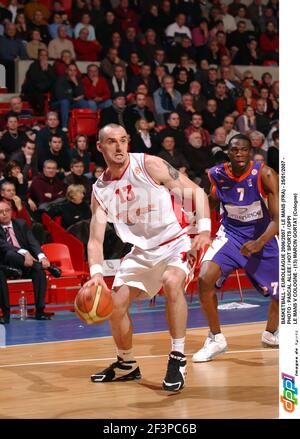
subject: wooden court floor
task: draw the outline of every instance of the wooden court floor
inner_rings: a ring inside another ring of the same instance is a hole
[[[117,383],[90,383],[89,375],[100,370],[114,361],[115,354],[111,338],[92,339],[55,343],[13,346],[0,349],[0,418],[21,419],[35,418],[60,419],[80,418],[85,419],[95,418],[100,419],[138,419],[149,418],[153,419],[224,418],[278,418],[278,349],[264,349],[260,343],[261,333],[264,328],[264,323],[245,324],[224,326],[223,331],[229,343],[229,351],[212,362],[197,364],[192,363],[190,355],[202,345],[208,329],[188,329],[186,350],[188,361],[188,375],[185,389],[177,394],[161,391],[161,383],[164,377],[170,343],[168,334],[164,332],[134,335],[135,354],[138,359],[143,377],[140,381]]]

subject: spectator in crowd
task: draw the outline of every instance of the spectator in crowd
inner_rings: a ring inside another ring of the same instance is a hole
[[[18,125],[18,121],[17,117],[13,116],[9,116],[7,119],[7,123],[6,127],[7,129],[0,140],[0,160],[4,160],[8,161],[13,153],[21,148],[27,138],[26,134],[19,130]]]
[[[136,31],[134,27],[131,26],[126,29],[124,37],[121,40],[121,45],[120,54],[123,59],[128,62],[130,58],[132,52],[136,52],[140,58],[142,53],[141,51],[141,47],[138,41]]]
[[[50,315],[44,312],[45,304],[45,298],[47,287],[47,282],[44,270],[50,266],[50,262],[42,251],[38,242],[34,237],[30,229],[26,224],[26,222],[19,219],[17,220],[12,218],[12,211],[6,202],[0,202],[0,250],[1,260],[8,266],[17,268],[22,270],[24,276],[32,279],[35,299],[35,305],[36,309],[35,318],[38,320],[50,320]]]
[[[268,21],[266,25],[266,30],[260,36],[260,46],[262,53],[263,60],[272,60],[278,62],[279,58],[279,38],[278,34],[275,29],[274,23],[272,21]]]
[[[201,180],[195,180],[207,193],[209,190],[210,184],[207,173],[210,167],[214,165],[213,155],[210,148],[203,145],[203,141],[201,133],[195,131],[190,134],[188,138],[188,143],[184,150],[185,156],[189,164],[190,169],[195,173],[193,174]]]
[[[114,70],[115,66],[119,65],[124,67],[124,69],[126,69],[126,65],[124,61],[119,58],[118,50],[114,48],[110,47],[108,50],[106,57],[102,60],[101,65],[101,71],[104,76],[109,79],[113,77],[114,73]]]
[[[54,108],[59,107],[61,114],[62,130],[66,132],[68,131],[69,110],[73,108],[90,108],[90,105],[88,101],[84,99],[84,89],[83,84],[81,78],[77,74],[77,69],[76,65],[71,63],[68,67],[65,75],[63,75],[57,78],[55,85],[52,105]]]
[[[58,38],[59,36],[59,29],[61,25],[65,28],[66,34],[69,38],[73,38],[73,31],[70,25],[65,22],[64,23],[64,18],[62,13],[58,12],[54,12],[53,15],[52,22],[48,27],[49,32],[52,40],[51,40],[49,44],[50,46],[51,41]]]
[[[98,179],[104,171],[105,169],[105,167],[101,165],[98,165],[96,164],[92,173],[92,178],[91,183],[94,184]]]
[[[131,92],[135,92],[137,88],[140,84],[143,84],[147,86],[149,95],[150,94],[151,96],[153,93],[157,88],[157,84],[151,73],[151,65],[145,63],[141,65],[141,73],[136,76],[132,77],[132,78],[129,85],[129,89]]]
[[[220,65],[218,73],[219,78],[221,76],[220,72],[221,72],[222,67],[227,67],[230,69],[230,73],[228,77],[228,80],[233,81],[238,81],[242,79],[242,75],[241,73],[236,66],[232,65],[232,60],[230,56],[228,55],[222,55],[220,59]]]
[[[33,108],[38,115],[44,115],[45,98],[46,100],[45,94],[51,92],[55,83],[56,77],[54,67],[48,63],[48,57],[47,50],[41,49],[38,54],[38,59],[32,63],[27,71],[24,83],[22,88],[22,92]]]
[[[237,27],[236,22],[233,16],[228,11],[228,4],[223,1],[223,2],[220,3],[220,7],[221,13],[220,18],[222,21],[224,25],[224,32],[229,33],[236,31]]]
[[[134,27],[137,33],[140,32],[139,21],[139,17],[135,11],[130,5],[129,7],[129,0],[120,0],[118,5],[115,9],[115,13],[117,18],[120,20],[121,28],[124,33],[128,27]]]
[[[87,68],[87,73],[83,79],[84,95],[85,99],[89,101],[90,108],[94,110],[107,108],[107,107],[111,106],[112,102],[110,98],[111,94],[107,80],[100,74],[99,67],[94,64],[90,64]]]
[[[84,165],[84,174],[89,174],[90,170],[90,157],[88,151],[89,146],[88,143],[88,137],[85,135],[80,134],[82,135],[77,135],[74,141],[74,148],[70,150],[70,154],[71,162],[73,159],[77,159],[82,161]]]
[[[262,64],[262,55],[261,51],[258,46],[258,42],[253,36],[247,43],[247,45],[244,51],[240,52],[238,52],[234,59],[234,60],[236,64],[245,65],[258,65]]]
[[[209,39],[208,20],[205,18],[201,18],[201,19],[197,25],[192,30],[192,40],[194,47],[198,48],[203,46],[207,44]]]
[[[261,81],[260,86],[262,88],[268,88],[269,91],[271,91],[273,80],[273,79],[272,75],[268,72],[264,72],[261,77]]]
[[[66,50],[66,49],[61,52],[61,57],[60,59],[56,59],[54,63],[54,67],[56,76],[60,76],[65,75],[68,68],[70,64],[74,64],[75,63],[72,57],[70,50]],[[76,65],[78,75],[81,75],[81,73],[77,66]]]
[[[16,194],[16,188],[14,183],[10,181],[6,180],[1,184],[0,195],[0,199],[5,202],[11,207],[12,211],[12,218],[24,219],[29,226],[31,225],[31,220],[29,215],[27,211],[25,202]]]
[[[181,127],[181,123],[179,114],[176,112],[171,112],[168,116],[166,121],[167,125],[165,128],[160,131],[159,136],[159,137],[161,144],[163,140],[166,136],[169,137],[173,137],[175,141],[175,148],[179,150],[183,149],[185,145],[185,139],[184,132]]]
[[[233,116],[227,115],[229,116],[225,116],[224,120],[222,125],[225,130],[226,134],[226,144],[228,144],[230,139],[235,135],[239,133],[239,132],[234,129],[235,123],[235,119]]]
[[[148,129],[151,130],[153,129],[155,125],[154,116],[152,112],[147,107],[146,102],[146,96],[142,93],[137,93],[135,97],[135,103],[127,107],[124,114],[124,118],[125,122],[126,130],[132,136],[136,131],[135,125],[138,120],[142,119],[148,121]]]
[[[184,130],[186,140],[187,142],[189,137],[192,133],[196,132],[200,133],[201,137],[202,146],[206,147],[211,144],[210,143],[210,135],[208,131],[202,127],[203,125],[203,119],[201,114],[197,112],[194,112],[192,116],[191,122],[189,126]]]
[[[16,195],[21,198],[21,200],[25,201],[26,199],[27,191],[28,187],[28,183],[27,179],[25,179],[23,174],[21,171],[21,167],[20,163],[14,160],[10,160],[7,164],[4,173],[5,180],[14,184],[16,192]]]
[[[77,60],[84,61],[97,61],[102,48],[100,44],[97,40],[89,40],[88,35],[89,37],[89,30],[84,27],[79,31],[79,36],[74,41],[74,48],[76,55]]]
[[[158,35],[162,35],[164,32],[164,27],[162,17],[160,16],[160,12],[157,4],[155,4],[151,2],[149,2],[149,8],[142,14],[140,22],[140,25],[143,32],[146,32],[147,29],[153,29],[156,33]]]
[[[247,9],[245,6],[241,5],[237,11],[237,15],[235,16],[235,20],[237,24],[241,20],[245,22],[246,26],[246,31],[253,31],[255,30],[253,25],[250,19],[246,18],[247,14]]]
[[[91,19],[91,23],[96,29],[101,26],[104,20],[105,11],[106,5],[105,6],[102,0],[92,0],[92,8],[90,12]]]
[[[171,45],[176,43],[180,37],[185,36],[190,37],[188,38],[192,39],[192,35],[190,29],[185,25],[186,23],[186,18],[185,14],[179,13],[176,17],[174,22],[169,25],[166,29],[165,33],[168,41]]]
[[[15,23],[16,27],[16,36],[17,38],[26,42],[28,39],[30,31],[25,16],[23,12],[19,12],[16,17]]]
[[[156,67],[158,66],[162,66],[164,69],[166,74],[169,74],[169,69],[166,60],[166,54],[165,50],[161,47],[160,47],[156,49],[154,54],[153,59],[151,62],[151,69],[153,74],[154,72]]]
[[[206,107],[207,101],[206,97],[201,93],[202,87],[200,82],[195,80],[196,81],[192,81],[189,85],[189,92],[192,96],[193,100],[193,106],[197,112],[201,113]]]
[[[76,57],[73,44],[71,40],[68,39],[68,34],[66,25],[63,25],[63,24],[58,26],[57,33],[57,37],[51,40],[48,46],[48,48],[49,58],[52,59],[57,60],[55,59],[60,59],[62,55],[62,52],[66,50],[70,52],[71,58],[73,61]]]
[[[84,28],[88,30],[87,36],[87,40],[90,41],[94,41],[96,40],[96,36],[94,26],[90,25],[91,19],[90,14],[88,13],[84,13],[81,18],[81,19],[76,25],[74,29],[74,35],[77,39],[80,35],[81,30]]]
[[[46,116],[46,126],[38,131],[36,138],[36,143],[37,151],[38,155],[44,150],[49,148],[49,143],[51,135],[57,135],[62,138],[64,148],[69,151],[69,145],[68,138],[66,134],[59,126],[59,122],[58,113],[53,111],[49,111]]]
[[[63,146],[63,142],[61,137],[57,134],[53,134],[49,140],[49,148],[45,148],[39,152],[38,157],[38,167],[41,172],[43,169],[44,162],[47,160],[55,161],[57,165],[57,171],[65,176],[68,175],[70,168],[70,158],[67,150]]]
[[[125,127],[124,114],[126,107],[126,97],[124,93],[122,92],[118,92],[120,93],[115,93],[113,96],[113,102],[111,106],[107,108],[104,109],[101,114],[100,123],[100,127],[102,127],[110,123],[115,123]]]
[[[214,132],[216,128],[220,126],[222,122],[222,118],[219,113],[218,110],[217,103],[215,99],[208,99],[206,109],[202,112],[203,122],[203,127],[208,130],[208,132],[212,135]]]
[[[178,104],[178,105],[176,109],[180,117],[182,130],[190,126],[191,121],[193,115],[196,111],[193,105],[193,98],[191,94],[190,93],[186,93],[182,95],[182,103]]]
[[[70,184],[67,189],[66,194],[67,201],[64,205],[61,216],[62,216],[62,227],[68,229],[75,224],[85,220],[89,220],[91,217],[91,213],[89,205],[87,201],[85,201],[86,196],[86,192],[85,187],[81,184]]]
[[[154,92],[153,97],[154,101],[155,115],[156,122],[161,125],[165,124],[166,116],[170,113],[175,110],[177,106],[181,101],[181,95],[174,87],[174,79],[171,75],[166,75],[163,79],[162,86]]]
[[[175,66],[172,72],[172,76],[175,77],[177,77],[180,70],[182,69],[186,69],[188,76],[188,82],[190,83],[194,78],[194,71],[192,67],[191,66],[191,61],[187,53],[184,54],[179,57],[179,63]]]
[[[16,161],[20,164],[22,174],[24,178],[28,181],[32,180],[32,178],[38,174],[36,147],[35,143],[28,139],[24,144],[21,149],[17,151],[11,156],[11,160]]]
[[[48,24],[44,17],[42,12],[40,10],[36,10],[33,14],[33,17],[29,24],[31,30],[35,29],[39,31],[41,37],[41,41],[47,45],[51,39],[48,28]]]
[[[111,40],[111,37],[114,32],[121,32],[121,28],[119,22],[116,18],[115,13],[111,10],[107,10],[105,14],[103,23],[101,23],[101,27],[97,28],[96,29],[96,34],[97,40],[98,40],[104,45],[106,42]]]
[[[271,23],[273,24],[275,29],[278,28],[278,19],[275,15],[274,11],[271,5],[268,5],[263,8],[263,15],[259,17],[259,32],[262,33],[266,32],[266,29],[269,22],[273,22]]]
[[[84,174],[84,165],[83,161],[79,158],[74,158],[76,159],[72,159],[70,167],[71,171],[71,173],[65,177],[64,181],[67,186],[72,185],[81,185],[84,187],[85,191],[85,200],[90,203],[91,195],[91,190],[92,190],[90,181]]]
[[[126,77],[128,78],[128,82],[129,81],[135,76],[140,74],[141,70],[141,65],[140,58],[137,52],[131,52],[129,57],[129,61],[127,65],[126,72]]]
[[[227,94],[226,85],[224,80],[221,79],[217,81],[215,89],[215,98],[217,105],[217,110],[222,120],[223,120],[225,116],[229,114],[235,116],[239,115],[238,114],[236,110],[234,102],[232,98]]]
[[[273,141],[273,145],[269,147],[267,154],[267,160],[268,166],[269,166],[274,169],[278,174],[279,172],[279,130],[277,130],[273,132],[272,137]]]
[[[249,136],[248,136],[251,142],[252,147],[252,151],[253,155],[257,153],[257,152],[261,153],[264,157],[265,160],[266,158],[266,152],[262,149],[265,141],[265,136],[260,132],[256,130],[250,133]]]
[[[142,57],[145,64],[151,65],[152,61],[153,61],[156,50],[158,50],[161,46],[160,42],[157,41],[157,37],[156,32],[152,29],[148,28],[144,35],[145,43],[142,48]]]
[[[175,77],[175,86],[176,90],[180,92],[182,95],[188,92],[189,88],[189,85],[188,72],[186,68],[181,68],[177,70],[177,73]]]
[[[244,20],[240,20],[237,24],[237,30],[231,33],[228,38],[228,47],[229,49],[232,54],[234,64],[234,58],[239,52],[239,56],[241,56],[241,53],[246,50],[248,40],[249,36],[246,28],[246,24]]]
[[[115,65],[114,68],[114,73],[112,77],[108,80],[108,84],[112,95],[113,94],[120,92],[124,93],[126,96],[128,93],[128,87],[126,75],[126,70],[124,66],[120,65]]]
[[[255,152],[253,155],[253,160],[256,161],[264,163],[265,161],[265,157],[263,153],[261,152]]]
[[[182,173],[187,175],[189,168],[189,164],[186,159],[184,154],[179,150],[175,149],[175,139],[170,136],[166,136],[162,141],[162,148],[158,155],[160,157],[167,162],[173,167],[178,170]]]
[[[204,95],[207,99],[214,98],[215,92],[215,88],[217,83],[218,77],[217,67],[210,67],[207,72],[207,78],[201,82],[200,79],[196,79],[202,84],[203,92]],[[195,76],[198,77],[197,73]]]
[[[236,121],[236,129],[241,133],[246,135],[250,134],[250,132],[255,131],[256,131],[257,127],[256,126],[256,118],[253,107],[249,106],[247,106],[245,110],[244,114],[239,116]]]
[[[83,14],[88,13],[89,13],[89,6],[87,1],[85,0],[75,0],[72,5],[71,20],[72,23],[76,23],[79,22]]]
[[[237,98],[235,103],[237,111],[238,111],[239,115],[242,115],[244,113],[247,106],[251,106],[252,108],[256,108],[256,99],[253,97],[251,88],[245,87],[243,91],[243,96]]]
[[[23,104],[22,100],[20,96],[15,96],[10,99],[10,110],[5,114],[5,118],[8,119],[8,117],[12,116],[17,117],[19,123],[20,122],[25,124],[27,120],[29,124],[32,117],[32,110],[23,108]]]
[[[0,36],[0,63],[4,65],[6,69],[6,85],[9,92],[14,92],[15,86],[15,81],[14,83],[15,75],[15,59],[19,58],[22,59],[27,59],[27,55],[25,47],[23,43],[16,35],[16,25],[9,22],[5,24],[5,32],[3,36]]]
[[[51,14],[48,8],[41,2],[40,2],[33,0],[29,0],[24,7],[24,13],[27,19],[31,21],[34,19],[34,15],[36,11],[40,11],[45,19],[45,20],[49,20]]]
[[[32,182],[30,189],[30,198],[36,203],[39,208],[44,207],[50,203],[64,197],[66,189],[65,183],[60,179],[57,175],[58,170],[56,161],[52,160],[46,160],[43,165],[43,172],[35,177]]]
[[[157,135],[153,131],[151,125],[146,119],[141,118],[135,121],[135,133],[132,134],[131,152],[143,153],[153,155],[157,155],[159,151]]]
[[[227,153],[228,147],[227,143],[226,142],[226,131],[223,126],[217,128],[214,132],[213,141],[210,146],[211,146],[211,150],[215,158],[216,153],[221,150],[223,153]]]
[[[248,16],[254,25],[256,31],[259,31],[259,23],[260,19],[263,15],[264,8],[262,0],[253,0],[249,6],[248,7]]]
[[[38,29],[33,29],[31,32],[31,40],[27,43],[26,48],[28,58],[31,59],[37,60],[38,58],[38,54],[41,49],[43,49],[47,51],[47,47],[45,43],[42,42],[40,32]]]

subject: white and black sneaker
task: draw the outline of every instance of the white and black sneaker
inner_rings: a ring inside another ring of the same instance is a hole
[[[186,374],[186,359],[185,355],[181,353],[176,351],[172,351],[169,355],[169,359],[168,363],[167,372],[165,378],[163,382],[163,389],[169,391],[173,391],[175,392],[180,390],[184,387]]]
[[[123,381],[128,381],[141,379],[141,373],[136,361],[129,361],[125,362],[123,359],[118,356],[117,361],[113,363],[108,367],[102,371],[95,374],[91,375],[91,382],[102,382]]]

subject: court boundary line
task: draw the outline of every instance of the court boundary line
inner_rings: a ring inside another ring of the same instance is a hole
[[[49,344],[54,344],[79,341],[93,340],[97,340],[107,338],[112,338],[112,335],[106,335],[104,336],[95,337],[91,337],[76,339],[61,340],[53,341],[42,342],[30,343],[20,343],[20,344],[0,346],[0,349],[4,348],[8,348],[25,346],[29,346]],[[245,322],[233,324],[234,323],[227,324],[223,324],[222,327],[234,326],[249,325],[262,323],[266,323],[268,321],[264,320],[263,321],[249,322]],[[167,333],[170,331],[166,330],[162,330],[160,331],[138,332],[133,332],[133,338],[135,335],[165,333]],[[186,328],[188,332],[188,330],[192,330],[207,329],[208,331],[208,327],[197,327],[195,328]]]
[[[72,360],[50,361],[42,362],[24,363],[1,365],[0,364],[0,368],[19,367],[35,366],[46,365],[46,366],[60,364],[64,365],[65,364],[86,362],[103,361],[111,361],[117,359],[114,357],[103,357],[105,358],[100,358],[80,359]],[[223,354],[257,353],[255,352],[269,352],[267,353],[280,351],[278,348],[262,348],[260,349],[252,349],[242,350],[228,351]],[[140,359],[159,358],[168,357],[170,354],[161,354],[158,355],[135,356],[136,359]],[[194,353],[186,353],[185,356],[192,356]]]

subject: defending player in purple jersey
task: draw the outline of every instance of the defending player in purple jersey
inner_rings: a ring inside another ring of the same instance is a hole
[[[211,210],[220,204],[222,216],[221,225],[216,238],[203,258],[199,279],[200,300],[210,328],[209,334],[203,347],[193,357],[193,362],[201,362],[208,361],[227,350],[227,342],[221,331],[217,308],[217,299],[215,291],[232,271],[238,268],[244,268],[248,276],[257,290],[263,294],[271,296],[267,326],[262,335],[263,344],[269,346],[278,346],[278,306],[279,295],[278,291],[279,273],[279,251],[277,237],[279,226],[279,202],[278,175],[269,167],[251,160],[251,143],[247,136],[238,133],[230,139],[228,155],[230,162],[216,166],[210,170],[211,189],[210,196],[210,204]]]

